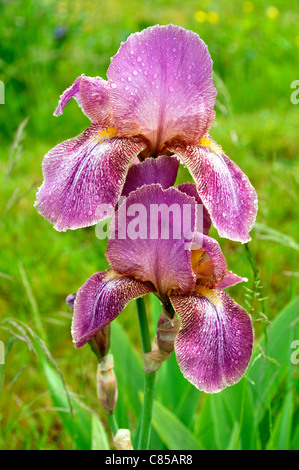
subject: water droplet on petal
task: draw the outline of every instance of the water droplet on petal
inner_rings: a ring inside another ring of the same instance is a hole
[[[137,70],[135,70],[132,72],[134,76],[138,75],[138,74]]]
[[[141,60],[142,60],[140,56],[137,57],[137,62],[141,62]]]

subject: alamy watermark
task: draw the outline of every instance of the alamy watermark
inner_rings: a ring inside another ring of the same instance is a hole
[[[4,82],[0,81],[0,104],[5,104],[5,87]]]
[[[295,89],[295,91],[291,93],[290,99],[291,103],[295,105],[299,103],[299,80],[294,80],[291,84],[291,88],[294,89]]]
[[[5,349],[4,342],[0,340],[0,364],[5,364]]]
[[[292,364],[296,365],[299,364],[299,340],[294,340],[291,344],[291,349],[295,349],[291,355],[290,359]]]
[[[197,249],[202,246],[203,220],[203,208],[202,204],[197,204],[196,208],[191,204],[181,204],[176,203],[170,204],[163,203],[159,204],[154,203],[148,204],[135,203],[127,206],[126,198],[122,197],[118,205],[118,209],[110,222],[107,218],[111,212],[111,206],[103,205],[99,205],[96,212],[102,222],[98,223],[96,227],[96,234],[97,238],[102,239],[108,238],[122,240],[128,239],[133,240],[155,240],[159,239],[166,240],[184,240],[184,247],[186,250],[193,249]]]

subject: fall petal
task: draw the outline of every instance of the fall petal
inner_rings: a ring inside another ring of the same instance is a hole
[[[79,136],[57,145],[44,157],[43,168],[44,182],[38,191],[35,206],[40,213],[53,224],[56,230],[61,231],[89,226],[95,224],[104,218],[110,216],[122,190],[128,170],[135,157],[145,147],[140,139],[131,139],[112,137],[110,131],[96,125],[92,125]]]
[[[203,203],[210,215],[213,224],[218,231],[220,236],[245,243],[250,240],[249,232],[255,221],[257,210],[257,196],[255,191],[246,175],[242,172],[238,166],[223,153],[221,147],[208,139],[203,139],[208,141],[208,145],[189,145],[185,147],[179,144],[175,144],[167,147],[181,158],[188,168],[195,181],[198,191]]]
[[[192,296],[188,297],[172,296],[171,301],[181,321],[181,329],[177,336],[175,343],[175,351],[178,363],[185,378],[199,389],[209,393],[216,393],[228,386],[235,384],[242,378],[249,364],[252,352],[253,340],[253,332],[250,319],[246,311],[232,300],[227,294],[220,290],[206,290],[206,296]]]
[[[78,291],[76,297],[74,305],[74,312],[72,326],[72,336],[76,347],[81,347],[113,320],[117,317],[130,301],[153,291],[153,288],[148,284],[124,277],[119,276],[111,270],[97,273],[90,277]]]

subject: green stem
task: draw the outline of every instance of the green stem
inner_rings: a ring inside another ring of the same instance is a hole
[[[153,405],[155,373],[149,374],[145,372],[144,393],[141,420],[139,439],[138,446],[138,450],[148,450],[149,446],[151,427]],[[136,303],[141,339],[143,355],[144,354],[151,351],[151,342],[146,311],[144,300],[143,298],[136,299]]]
[[[118,430],[118,426],[116,421],[115,414],[110,414],[106,413],[106,414],[110,428],[114,436],[116,435]]]

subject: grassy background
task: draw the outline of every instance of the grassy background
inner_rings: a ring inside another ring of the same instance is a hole
[[[264,299],[264,312],[259,289],[243,245],[220,239],[230,269],[250,279],[248,285],[231,288],[231,295],[251,313],[258,341],[268,327],[264,313],[271,322],[298,293],[298,228],[299,212],[298,197],[299,167],[298,152],[299,134],[298,119],[299,107],[290,102],[291,82],[299,79],[299,1],[194,1],[162,0],[64,1],[42,0],[38,2],[0,1],[0,79],[5,83],[5,104],[0,106],[0,190],[1,194],[0,209],[0,318],[5,329],[0,330],[0,338],[6,345],[6,364],[1,367],[0,388],[1,449],[63,449],[88,447],[81,435],[76,440],[71,433],[72,423],[65,418],[69,415],[68,404],[55,401],[53,392],[57,371],[48,372],[46,357],[51,354],[79,405],[79,409],[97,417],[98,447],[105,447],[100,418],[106,427],[106,422],[96,401],[94,379],[96,364],[87,346],[78,351],[74,349],[70,335],[71,316],[64,303],[65,296],[75,290],[93,273],[106,268],[105,243],[95,239],[94,227],[60,234],[34,210],[35,191],[42,181],[41,164],[43,156],[54,145],[81,132],[89,122],[72,99],[62,117],[52,117],[60,93],[80,74],[104,77],[111,58],[129,34],[154,24],[174,23],[196,31],[207,44],[214,62],[215,82],[218,91],[216,120],[211,132],[214,138],[249,177],[259,195],[259,212],[250,247],[258,266]],[[254,436],[266,427],[272,437],[284,416],[294,415],[291,425],[293,438],[285,442],[272,440],[272,447],[297,446],[296,433],[298,421],[298,365],[293,368],[287,360],[285,373],[278,389],[268,396],[267,409],[257,420]],[[178,375],[182,396],[190,394],[196,406],[184,411],[197,417],[215,413],[216,401],[192,388]],[[140,346],[133,304],[120,316],[117,327],[127,331],[129,340],[140,354]],[[126,413],[133,405],[123,390],[118,412],[121,425],[136,429],[139,421],[132,410]],[[201,442],[202,448],[241,446],[239,440],[226,442],[208,435]],[[180,445],[156,433],[157,419],[151,447],[157,448],[162,439],[164,447],[173,448]],[[45,340],[48,350],[46,356],[29,331],[27,326]],[[184,422],[197,436],[202,434],[203,424],[199,418],[192,424]],[[239,432],[232,420],[224,432],[233,439]],[[266,447],[267,441],[257,439],[242,446],[256,448]],[[292,407],[283,401],[286,388],[292,392]],[[177,372],[174,360],[161,373],[161,384],[168,369]],[[158,312],[155,304],[151,309],[153,332]],[[164,399],[166,410],[175,409],[176,402]],[[178,182],[187,180],[190,175],[182,168]],[[288,327],[282,323],[280,336],[287,339]],[[291,354],[290,342],[284,341],[284,352]],[[161,399],[163,387],[158,384],[157,397]],[[7,319],[22,321],[24,325],[8,323]],[[171,381],[166,381],[165,386],[171,395]],[[298,317],[297,303],[294,305],[294,320]],[[157,411],[157,416],[165,416],[165,409]],[[216,400],[227,397],[223,391]]]

